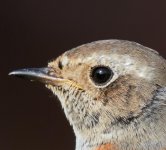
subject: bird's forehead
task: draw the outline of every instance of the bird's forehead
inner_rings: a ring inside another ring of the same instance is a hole
[[[130,57],[128,56],[130,55],[122,55],[111,51],[105,50],[100,49],[99,51],[92,50],[90,51],[86,50],[88,51],[76,51],[78,50],[73,51],[73,50],[65,52],[62,56],[61,59],[61,61],[64,66],[71,63],[90,63],[95,62],[104,63],[102,64],[107,63],[121,60],[122,62],[131,61]]]
[[[69,51],[65,53],[64,53],[61,58],[61,62],[63,66],[70,66],[77,67],[78,64],[86,64],[86,65],[94,67],[96,65],[104,65],[108,66],[114,70],[112,71],[117,71],[115,72],[122,75],[129,74],[135,74],[139,76],[140,77],[152,80],[154,73],[153,75],[154,68],[147,65],[146,64],[145,62],[140,61],[134,57],[128,54],[123,54],[117,53],[113,51],[112,52],[104,51],[95,51],[87,54],[75,51]]]
[[[146,62],[148,58],[149,60],[149,55],[154,56],[156,56],[157,53],[154,51],[137,43],[125,41],[117,40],[103,40],[105,41],[100,41],[94,42],[87,44],[82,45],[78,47],[72,49],[66,52],[62,55],[62,60],[66,65],[66,62],[75,61],[77,64],[79,61],[84,62],[96,60],[99,61],[103,60],[108,61],[119,61],[119,57],[121,60],[122,61],[129,61],[129,56],[131,61],[131,58],[133,58],[138,62]]]
[[[72,65],[75,64],[83,63],[85,64],[90,63],[88,64],[93,64],[110,65],[108,64],[123,65],[128,66],[134,64],[135,62],[135,60],[129,56],[130,55],[124,54],[124,55],[112,52],[113,53],[106,51],[96,51],[89,53],[90,52],[84,53],[83,53],[75,51],[69,51],[65,53],[64,53],[61,58],[61,62],[63,66],[69,65],[72,64]]]

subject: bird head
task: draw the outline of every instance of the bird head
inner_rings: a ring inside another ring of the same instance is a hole
[[[165,80],[166,66],[165,60],[155,51],[151,49],[134,42],[115,40],[105,40],[103,41],[98,41],[83,45],[68,51],[49,63],[47,68],[38,68],[17,70],[10,73],[12,75],[28,78],[32,80],[37,80],[43,82],[46,86],[49,89],[56,95],[57,95],[61,103],[65,113],[76,134],[76,135],[87,136],[94,133],[97,134],[102,134],[106,132],[109,132],[122,124],[126,125],[140,117],[144,113],[144,109],[149,105],[156,89],[160,86],[165,86],[166,84]]]

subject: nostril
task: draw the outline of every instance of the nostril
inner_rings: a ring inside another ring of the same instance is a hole
[[[50,77],[51,76],[55,76],[55,72],[49,72]]]
[[[54,69],[50,69],[48,73],[49,77],[50,76],[56,77],[56,71]]]
[[[44,71],[46,75],[51,76],[55,76],[56,72],[54,68],[48,66]]]

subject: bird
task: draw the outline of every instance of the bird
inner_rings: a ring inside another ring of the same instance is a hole
[[[75,150],[166,150],[166,61],[157,51],[137,43],[125,40],[109,39],[111,40],[100,40],[85,44],[69,50],[64,53],[49,63],[47,67],[39,68],[32,68],[13,70],[9,75],[21,77],[35,81],[41,82],[58,97],[67,118],[74,131],[76,138],[76,143]]]

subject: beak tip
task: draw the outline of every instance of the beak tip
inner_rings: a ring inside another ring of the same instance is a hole
[[[15,76],[20,74],[20,72],[18,71],[12,71],[7,74],[10,76]]]
[[[13,71],[11,72],[9,72],[8,75],[11,76],[17,74]]]

